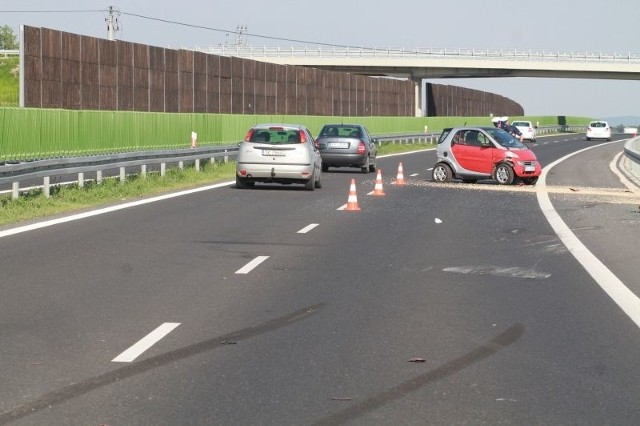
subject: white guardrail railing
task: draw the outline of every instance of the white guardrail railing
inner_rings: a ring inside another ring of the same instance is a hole
[[[322,46],[318,47],[296,47],[220,45],[204,47],[198,46],[183,49],[198,51],[226,56],[234,56],[251,58],[266,57],[353,58],[387,58],[418,59],[434,58],[496,60],[559,62],[614,63],[640,63],[640,53],[623,52],[625,53],[596,52],[550,51],[540,50],[512,50],[421,48],[412,49],[398,48],[333,47]]]

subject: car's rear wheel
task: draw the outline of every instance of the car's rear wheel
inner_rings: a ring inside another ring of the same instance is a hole
[[[375,172],[377,168],[377,157],[374,157],[373,160],[373,164],[370,164],[369,167],[369,171],[371,172]]]
[[[502,163],[496,166],[494,173],[494,178],[499,184],[504,185],[509,185],[513,183],[515,174],[512,167],[507,164]]]
[[[322,172],[320,172],[317,181],[315,183],[315,188],[322,188]]]
[[[370,160],[368,155],[366,161],[366,162],[361,168],[361,172],[367,174],[365,173],[369,173],[370,169]]]
[[[305,189],[309,191],[313,191],[315,188],[315,171],[314,173],[310,178],[305,184]]]
[[[245,189],[249,187],[249,185],[246,181],[246,180],[237,176],[236,177],[236,188],[239,189]]]
[[[433,181],[438,182],[444,183],[449,182],[452,178],[453,173],[451,167],[444,163],[437,163],[434,167],[432,173],[432,177]]]

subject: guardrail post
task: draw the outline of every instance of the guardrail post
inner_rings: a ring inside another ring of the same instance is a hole
[[[83,172],[79,172],[78,175],[78,187],[80,188],[84,187],[84,174]]]
[[[50,178],[51,177],[47,176],[43,178],[43,192],[45,197],[48,198],[50,197]]]
[[[12,197],[14,200],[19,198],[19,182],[13,182],[12,185]]]
[[[125,167],[121,167],[119,168],[120,172],[120,183],[123,184],[125,183],[126,178]]]
[[[147,172],[147,165],[143,164],[141,167],[140,173],[142,178],[146,178]]]
[[[200,159],[196,159],[195,162],[195,166],[194,164],[195,171],[199,172],[200,170]]]
[[[184,169],[184,161],[179,161],[178,164],[179,169],[182,170]]]
[[[165,164],[164,162],[160,164],[160,175],[164,177],[166,173],[166,162]]]
[[[97,172],[96,170],[96,182],[97,184],[101,184],[103,179],[103,174],[102,170],[98,170]]]

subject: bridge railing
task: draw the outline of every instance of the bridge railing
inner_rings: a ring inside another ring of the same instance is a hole
[[[271,46],[255,46],[221,45],[216,46],[187,48],[187,49],[227,56],[235,56],[252,58],[267,57],[297,57],[320,58],[392,58],[417,59],[434,58],[494,60],[558,62],[615,63],[640,63],[640,53],[622,52],[590,52],[515,50],[495,50],[428,48],[409,49],[388,47],[384,48],[347,47],[321,46],[293,46],[289,47]]]

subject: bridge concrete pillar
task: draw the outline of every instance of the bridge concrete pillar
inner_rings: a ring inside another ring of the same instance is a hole
[[[412,78],[414,85],[414,90],[415,112],[415,117],[423,117],[422,104],[422,96],[423,98],[422,89],[422,78]]]

